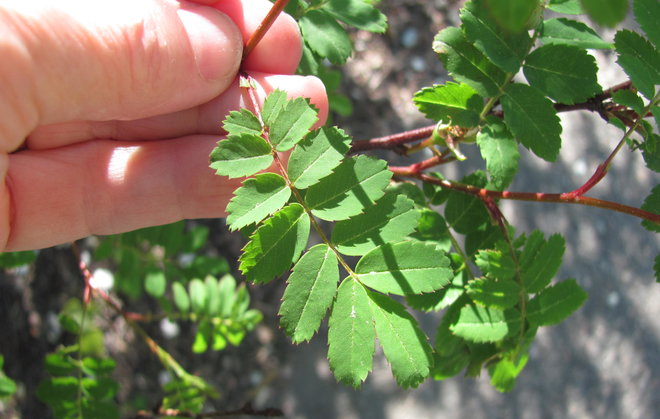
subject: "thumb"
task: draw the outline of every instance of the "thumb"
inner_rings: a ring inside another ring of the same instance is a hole
[[[36,0],[27,2],[16,0],[0,4],[0,39],[4,40],[3,59],[0,63],[0,79],[7,81],[12,93],[0,98],[0,109],[13,110],[18,120],[28,125],[26,133],[37,125],[75,120],[133,119],[177,110],[204,102],[219,94],[231,83],[238,69],[242,52],[241,33],[227,16],[211,7],[168,0],[117,0],[112,2],[64,0]]]

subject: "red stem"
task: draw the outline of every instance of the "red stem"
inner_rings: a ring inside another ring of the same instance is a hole
[[[286,6],[289,0],[277,0],[259,26],[246,43],[243,53],[243,61],[246,59],[263,37]]]

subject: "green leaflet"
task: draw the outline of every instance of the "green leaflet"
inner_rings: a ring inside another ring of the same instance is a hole
[[[648,168],[656,172],[660,172],[660,135],[654,133],[650,133],[642,145],[643,158]]]
[[[522,371],[527,363],[529,357],[527,354],[523,354],[519,361],[515,362],[509,359],[503,359],[494,364],[489,366],[489,373],[491,377],[490,383],[498,390],[504,392],[511,391],[514,387],[516,378]]]
[[[576,15],[577,14],[583,14],[584,12],[581,5],[580,0],[550,0],[548,7],[549,9],[559,13]]]
[[[615,48],[613,44],[605,41],[592,29],[585,24],[574,20],[563,18],[553,18],[545,21],[540,34],[540,41],[546,44],[555,44],[570,45],[587,49],[610,49]]]
[[[660,3],[656,0],[635,0],[633,4],[633,9],[635,18],[642,28],[650,41],[654,44],[656,48],[660,48],[660,25],[658,25],[658,16],[660,16]]]
[[[507,81],[507,75],[490,61],[466,39],[464,33],[457,27],[448,27],[439,32],[435,37],[433,43],[433,50],[438,53],[447,70],[455,80],[468,84],[484,97],[492,97],[499,95],[500,87]]]
[[[536,293],[545,288],[556,274],[561,264],[565,248],[565,240],[561,235],[555,234],[550,237],[547,242],[543,239],[543,234],[536,229],[528,238],[524,248],[520,257],[520,266],[522,278],[526,293]]]
[[[244,108],[237,111],[231,111],[227,117],[223,122],[223,129],[227,132],[228,136],[247,134],[261,137],[263,129],[257,116],[247,109]]]
[[[580,287],[575,279],[568,279],[545,289],[529,302],[527,308],[527,318],[530,323],[535,326],[545,326],[557,324],[563,320],[579,308],[587,300],[587,293]]]
[[[500,279],[480,278],[469,282],[467,286],[467,293],[473,301],[481,305],[492,308],[501,309],[506,309],[514,306],[519,302],[520,296],[520,288],[517,283],[509,279]]]
[[[227,206],[227,223],[231,230],[237,230],[250,224],[259,222],[269,215],[277,211],[285,205],[291,195],[291,191],[283,177],[273,173],[264,173],[248,179],[243,182],[243,186],[239,188],[234,192],[234,196]]]
[[[476,141],[482,156],[486,162],[486,166],[490,177],[490,183],[495,190],[503,190],[509,186],[518,169],[518,163],[520,155],[517,142],[499,118],[492,116],[486,118],[487,124],[481,130],[477,136]]]
[[[321,8],[326,12],[337,19],[349,25],[359,29],[377,33],[383,33],[387,28],[387,17],[371,4],[362,0],[330,0]]]
[[[172,285],[172,289],[173,299],[177,308],[178,308],[180,312],[185,314],[189,311],[190,307],[190,301],[188,295],[184,286],[179,282],[173,282]]]
[[[585,101],[602,90],[597,81],[596,74],[598,69],[594,58],[581,48],[567,45],[554,45],[550,44],[536,49],[526,58],[523,70],[530,85],[540,90],[553,99],[561,103],[571,104]]]
[[[360,259],[355,268],[361,283],[380,292],[399,295],[416,294],[435,291],[448,284],[454,276],[448,259],[443,252],[437,250],[434,245],[413,241],[407,241],[398,243],[389,243],[372,250]]]
[[[581,4],[584,11],[597,23],[603,26],[613,27],[624,20],[626,16],[628,7],[628,0],[581,0]]]
[[[457,232],[463,234],[468,234],[477,230],[484,224],[489,222],[490,218],[487,210],[482,200],[474,196],[460,192],[452,191],[449,196],[445,209],[445,218],[449,226]],[[465,177],[461,183],[470,184],[479,187],[486,187],[486,175],[482,172],[476,172],[471,175]]]
[[[240,263],[239,268],[249,281],[257,283],[265,283],[282,274],[296,261],[306,246],[310,230],[310,221],[302,206],[294,203],[287,206],[265,221],[255,232],[248,243],[243,249],[243,253],[239,259]]]
[[[36,259],[37,255],[37,251],[21,251],[17,252],[8,252],[0,253],[0,267],[7,269],[13,268],[33,263]]]
[[[484,274],[492,278],[503,279],[509,279],[513,278],[516,272],[516,266],[510,254],[505,254],[501,251],[497,250],[491,250],[483,249],[478,252],[476,256],[476,264]]]
[[[504,31],[512,33],[519,33],[525,30],[534,29],[540,22],[543,12],[543,4],[538,0],[486,0],[486,6],[488,10],[498,24]]]
[[[646,98],[651,99],[655,96],[655,86],[660,84],[660,53],[653,45],[640,35],[634,32],[627,30],[620,30],[615,36],[615,42],[616,50],[619,55],[617,62],[624,70],[628,75],[635,86]]]
[[[289,178],[295,187],[300,189],[304,189],[314,184],[324,177],[330,174],[334,168],[338,166],[350,147],[350,137],[345,134],[343,130],[335,127],[325,127],[314,131],[306,136],[293,151],[289,159],[287,169]]]
[[[551,102],[537,90],[530,86],[514,83],[507,87],[506,92],[502,99],[502,105],[504,113],[504,119],[509,129],[520,142],[538,156],[548,161],[555,161],[561,146],[561,136],[562,127]]]
[[[521,324],[520,313],[514,309],[502,310],[485,308],[480,306],[468,305],[461,309],[456,322],[450,326],[450,330],[455,334],[467,340],[474,342],[495,342],[516,334],[520,330]]]
[[[640,209],[642,209],[656,214],[660,214],[660,185],[656,185],[653,189],[649,196],[648,195]],[[650,231],[660,232],[660,224],[655,223],[648,220],[643,220],[641,223],[643,227]]]
[[[363,213],[344,221],[337,222],[332,232],[331,240],[339,252],[354,256],[363,255],[372,249],[389,241],[402,239],[413,231],[417,225],[420,212],[413,210],[413,202],[409,199],[402,195],[387,194],[374,205],[366,208]]]
[[[309,340],[316,333],[328,309],[332,304],[337,288],[339,277],[338,263],[334,252],[325,244],[320,244],[311,248],[297,263],[287,281],[287,285],[279,312],[281,318],[280,323],[292,340],[297,343]]]
[[[318,119],[316,109],[310,104],[309,99],[299,97],[291,100],[286,100],[286,93],[279,91],[270,93],[264,102],[262,116],[264,123],[268,128],[268,138],[277,151],[286,151],[292,148],[297,143],[301,141]]]
[[[363,382],[372,367],[372,362],[375,349],[375,333],[370,304],[370,300],[364,287],[352,278],[346,278],[339,287],[336,300],[329,318],[328,343],[328,357],[332,371],[337,379],[342,382],[357,387]]]
[[[204,282],[198,278],[194,278],[189,282],[188,287],[192,311],[198,315],[203,315],[206,311],[207,305],[207,301],[206,288]]]
[[[303,38],[312,51],[323,57],[327,57],[328,60],[334,64],[343,64],[350,56],[352,52],[352,46],[351,41],[345,29],[337,23],[335,19],[323,10],[310,10],[298,22],[302,32]]]
[[[258,135],[252,134],[240,134],[236,135],[231,135],[227,138],[218,142],[218,146],[214,148],[210,156],[211,163],[210,167],[216,170],[216,174],[232,178],[249,176],[267,168],[272,164],[273,159],[271,146],[262,138]]]
[[[631,90],[619,90],[612,93],[612,99],[617,103],[629,107],[639,114],[643,114],[644,104],[643,99],[635,92]]]
[[[398,384],[404,388],[416,387],[430,375],[430,369],[433,365],[432,350],[427,337],[419,327],[418,323],[405,309],[401,304],[381,294],[369,292],[369,304],[372,313],[379,342],[387,359],[391,366],[393,374]]]
[[[466,84],[456,84],[450,82],[444,85],[435,85],[432,87],[427,87],[415,93],[413,100],[418,109],[428,118],[435,121],[440,121],[464,127],[470,127],[479,125],[479,117],[484,105],[483,99],[473,88]]]
[[[342,220],[358,214],[384,195],[384,190],[392,176],[385,161],[361,155],[346,160],[337,167],[334,172],[309,188],[305,196],[305,201],[315,216],[328,221]]]
[[[508,73],[517,73],[530,47],[531,39],[526,31],[519,31],[513,32],[505,30],[490,16],[493,11],[505,11],[499,15],[510,24],[506,26],[515,26],[521,29],[525,22],[520,25],[519,17],[505,16],[505,14],[516,13],[516,8],[509,4],[493,5],[497,0],[490,0],[491,8],[486,5],[486,0],[472,0],[463,7],[460,15],[463,29],[468,39],[472,41],[477,48],[495,64]],[[537,8],[538,3],[532,7]],[[530,1],[526,2],[529,6]]]
[[[658,254],[655,259],[654,266],[654,270],[656,281],[656,282],[660,283],[660,254]]]

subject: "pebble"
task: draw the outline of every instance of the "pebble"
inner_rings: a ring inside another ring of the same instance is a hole
[[[400,41],[403,47],[410,48],[416,45],[419,39],[419,35],[417,29],[410,27],[404,30],[401,36]]]

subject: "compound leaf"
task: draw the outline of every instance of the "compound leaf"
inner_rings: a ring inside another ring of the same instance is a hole
[[[515,306],[519,302],[520,296],[520,288],[518,284],[512,280],[508,279],[500,279],[496,280],[488,278],[481,278],[470,281],[467,285],[467,294],[477,303],[490,308],[505,309]]]
[[[416,387],[427,378],[433,365],[432,350],[427,337],[421,329],[416,321],[405,309],[401,304],[382,294],[370,292],[368,294],[371,309],[379,342],[387,359],[391,366],[393,374],[398,384],[404,388]]]
[[[231,111],[227,117],[223,122],[223,129],[227,132],[228,136],[247,134],[261,137],[263,128],[257,116],[247,109],[244,108],[236,111]]]
[[[349,25],[359,29],[377,33],[383,33],[387,28],[387,20],[386,16],[370,3],[364,0],[330,0],[324,5],[322,9],[335,18]]]
[[[305,189],[319,181],[322,178],[332,173],[332,170],[338,166],[350,148],[350,137],[344,133],[344,131],[335,127],[324,127],[307,135],[292,152],[288,162],[288,175],[294,186],[300,189]]]
[[[490,8],[484,4],[486,0],[471,0],[461,10],[462,26],[466,35],[482,53],[498,66],[508,73],[516,73],[524,60],[532,40],[526,31],[514,32],[506,30],[496,23],[490,14],[493,9],[512,11],[511,4],[506,7],[496,7]]]
[[[628,0],[581,0],[581,4],[584,11],[597,23],[603,26],[613,27],[625,19],[628,7]]]
[[[320,10],[310,10],[298,22],[302,32],[303,38],[312,51],[321,56],[326,58],[334,64],[343,64],[350,56],[352,52],[352,46],[350,38],[344,28],[330,15],[324,11]]]
[[[450,82],[444,85],[436,85],[424,88],[415,94],[413,100],[417,107],[428,118],[435,121],[441,121],[464,127],[470,127],[478,125],[480,112],[482,111],[484,104],[483,99],[473,88],[466,84],[458,84]]]
[[[518,163],[520,155],[518,148],[518,144],[503,122],[498,118],[490,115],[487,119],[487,124],[481,130],[477,136],[476,141],[482,156],[486,162],[486,166],[490,177],[490,183],[495,190],[503,190],[510,184],[518,169]]]
[[[549,44],[536,49],[527,57],[523,70],[530,85],[540,90],[553,99],[561,103],[572,104],[586,100],[602,90],[596,79],[597,67],[594,58],[583,49],[575,46]]]
[[[536,293],[545,288],[556,274],[561,264],[565,248],[565,239],[559,234],[555,234],[550,237],[547,242],[544,240],[543,235],[540,231],[536,230],[528,238],[520,258],[520,266],[523,283],[525,287],[525,291],[529,293]]]
[[[545,326],[557,324],[566,318],[580,307],[587,300],[587,293],[580,287],[575,279],[568,279],[545,289],[541,292],[528,303],[527,310],[527,318],[532,325],[537,326]]]
[[[641,208],[646,211],[656,214],[660,214],[660,185],[656,185],[653,189],[651,193],[645,200]],[[641,223],[643,227],[650,231],[660,232],[660,224],[653,222],[649,220],[643,220]]]
[[[658,16],[660,16],[660,3],[656,0],[635,0],[633,4],[633,10],[636,20],[644,31],[650,41],[654,44],[656,48],[660,48],[660,25],[658,25]]]
[[[243,185],[234,192],[234,196],[227,206],[227,223],[231,230],[236,230],[253,223],[258,223],[269,215],[277,211],[285,205],[291,195],[291,190],[287,187],[286,182],[281,176],[273,173],[264,173],[248,179],[243,182]]]
[[[372,205],[377,200],[384,195],[384,190],[391,178],[392,174],[388,169],[385,161],[363,155],[344,160],[331,175],[327,176],[314,185],[310,186],[305,196],[305,201],[315,216],[328,221],[342,220],[361,213],[365,207]]]
[[[570,45],[587,49],[610,49],[615,48],[613,44],[605,41],[592,29],[585,24],[574,20],[563,18],[553,18],[545,21],[542,28],[539,40],[545,44],[555,44]]]
[[[544,95],[534,88],[523,84],[515,83],[507,87],[505,94],[502,98],[502,105],[504,113],[504,119],[509,129],[520,142],[538,156],[548,161],[555,161],[561,146],[561,136],[562,127],[552,104]]]
[[[468,84],[482,96],[489,97],[498,96],[501,86],[507,81],[507,74],[489,60],[471,43],[466,39],[464,33],[457,27],[448,27],[439,32],[434,39],[433,46],[434,51],[438,53],[447,70],[455,80]]]
[[[625,30],[620,30],[615,36],[615,42],[616,50],[619,55],[617,62],[629,76],[632,82],[643,95],[649,99],[653,98],[655,94],[655,86],[660,84],[660,53],[654,48],[652,44],[636,32]]]
[[[364,212],[347,220],[337,222],[332,232],[332,242],[341,253],[353,256],[363,255],[372,249],[387,242],[403,238],[415,230],[420,215],[418,211],[413,210],[414,202],[402,195],[387,194],[374,205],[366,208]]]
[[[337,288],[339,277],[338,263],[335,254],[327,244],[319,244],[309,249],[297,263],[287,281],[287,285],[279,312],[281,317],[280,323],[292,340],[297,343],[309,340],[316,333],[328,309],[332,304]]]
[[[272,148],[264,139],[257,135],[251,134],[230,135],[227,139],[219,141],[217,147],[212,150],[210,157],[210,167],[216,170],[216,174],[232,178],[249,176],[267,168],[273,163]]]
[[[416,294],[435,291],[448,284],[453,278],[453,271],[450,266],[450,262],[443,252],[437,250],[435,245],[412,241],[395,243],[387,243],[371,251],[361,258],[355,268],[361,283],[380,292],[399,295]]]
[[[257,283],[265,283],[282,274],[296,261],[306,246],[310,230],[310,221],[308,216],[301,205],[294,203],[285,207],[263,223],[255,232],[248,243],[243,249],[243,253],[239,259],[240,263],[239,268],[249,281]]]
[[[370,300],[364,287],[355,280],[348,278],[338,287],[337,297],[332,309],[329,319],[328,342],[328,357],[332,371],[337,379],[342,382],[357,387],[363,382],[372,367],[372,362],[375,349],[375,333],[372,316],[369,304]]]
[[[475,342],[495,342],[509,336],[513,335],[519,331],[521,326],[521,320],[520,313],[514,309],[503,310],[472,305],[467,305],[461,309],[458,318],[454,324],[450,325],[450,330],[455,334],[467,340]]]

